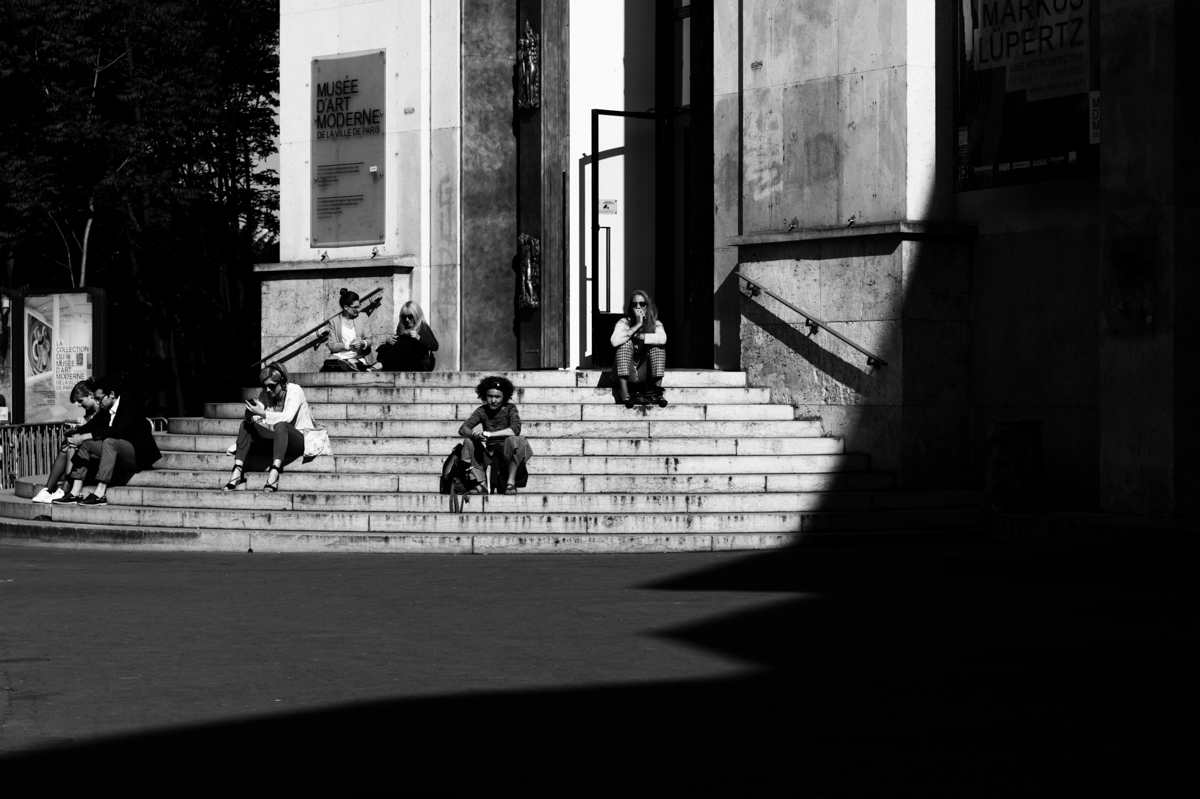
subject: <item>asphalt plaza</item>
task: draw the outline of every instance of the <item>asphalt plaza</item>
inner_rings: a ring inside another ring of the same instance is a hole
[[[996,544],[984,541],[836,547],[765,553],[476,557],[139,553],[0,547],[0,769],[10,785],[159,784],[163,774],[188,777],[176,787],[200,792],[230,785],[456,795],[600,795],[659,792],[737,792],[746,795],[860,795],[864,792],[1005,795],[1020,788],[1048,792],[1144,791],[1175,782],[1195,750],[1195,733],[1179,725],[1194,710],[1196,549],[1186,534],[1172,534],[1112,546],[1056,551],[1041,544]]]

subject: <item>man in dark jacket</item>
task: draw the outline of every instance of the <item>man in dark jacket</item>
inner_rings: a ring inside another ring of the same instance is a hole
[[[78,504],[88,506],[107,505],[106,490],[118,466],[125,470],[135,472],[149,468],[162,457],[154,439],[152,424],[145,415],[144,407],[135,396],[122,394],[118,385],[105,378],[99,378],[95,383],[94,396],[101,410],[109,414],[109,426],[93,430],[90,439],[78,441],[78,449],[74,459],[75,469],[70,473],[74,481],[71,494],[77,498],[82,491],[84,479],[89,469],[95,466],[97,484],[93,494],[78,500]]]

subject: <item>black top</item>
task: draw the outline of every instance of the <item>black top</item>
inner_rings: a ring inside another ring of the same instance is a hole
[[[402,325],[398,327],[396,333],[397,339],[396,344],[381,346],[379,350],[379,359],[388,371],[427,371],[433,368],[432,352],[438,350],[439,344],[427,322],[422,324],[418,331],[418,339],[408,336]]]

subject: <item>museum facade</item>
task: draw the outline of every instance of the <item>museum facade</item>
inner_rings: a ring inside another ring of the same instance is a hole
[[[1197,4],[1175,1],[1042,0],[281,0],[281,262],[261,265],[264,354],[337,311],[338,289],[381,290],[378,330],[394,327],[401,302],[419,301],[440,341],[438,369],[489,371],[591,367],[608,363],[607,335],[630,290],[653,293],[670,336],[669,366],[739,370],[858,451],[911,488],[979,487],[1005,430],[1033,436],[1042,454],[1025,454],[1044,508],[1190,517],[1197,513],[1195,353],[1200,321],[1185,312],[1197,277],[1193,204],[1183,191],[1197,164],[1181,56]]]

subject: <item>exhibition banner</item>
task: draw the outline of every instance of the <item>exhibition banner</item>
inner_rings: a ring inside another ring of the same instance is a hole
[[[956,134],[956,191],[965,191],[1097,174],[1100,131],[1098,69],[1095,48],[1097,25],[1094,0],[959,0],[958,7],[955,114]]]

